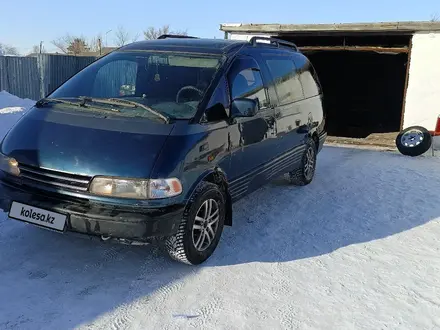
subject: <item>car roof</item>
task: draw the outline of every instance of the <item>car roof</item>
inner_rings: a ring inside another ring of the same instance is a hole
[[[209,39],[187,38],[167,38],[165,39],[160,39],[141,41],[122,46],[118,51],[145,51],[150,50],[177,51],[212,54],[226,54],[249,43],[245,41],[225,39]]]

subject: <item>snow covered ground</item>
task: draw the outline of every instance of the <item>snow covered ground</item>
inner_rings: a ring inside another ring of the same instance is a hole
[[[49,232],[11,220],[0,212],[0,329],[217,329],[432,329],[440,327],[440,159],[432,157],[408,158],[395,153],[344,148],[326,147],[319,156],[316,178],[310,186],[300,188],[290,186],[281,177],[234,205],[234,227],[226,227],[218,250],[208,262],[198,267],[191,267],[172,262],[155,247],[134,247],[102,243]],[[4,122],[0,114],[0,126]]]
[[[22,99],[14,95],[9,94],[5,91],[0,91],[0,140],[7,131],[24,113],[28,109],[35,104],[35,101],[28,99]]]

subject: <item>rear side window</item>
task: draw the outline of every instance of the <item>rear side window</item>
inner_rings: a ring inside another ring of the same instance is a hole
[[[321,91],[318,79],[315,71],[310,61],[304,56],[295,56],[295,62],[297,66],[304,92],[305,98],[313,97],[319,95]]]
[[[281,105],[299,101],[304,98],[303,93],[302,87],[297,73],[297,69],[292,59],[286,56],[273,57],[273,56],[269,58],[265,58],[266,63],[273,78],[277,92],[280,104]]]

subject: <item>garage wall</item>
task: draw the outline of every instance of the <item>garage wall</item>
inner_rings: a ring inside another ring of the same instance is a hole
[[[229,33],[228,39],[235,40],[242,40],[249,41],[252,37],[256,36],[261,37],[269,36],[267,35],[246,34],[235,34]]]
[[[439,60],[440,48],[440,33],[416,33],[412,39],[412,47],[409,76],[405,107],[404,120],[404,128],[415,125],[419,125],[434,131],[437,118],[440,113],[440,64]]]

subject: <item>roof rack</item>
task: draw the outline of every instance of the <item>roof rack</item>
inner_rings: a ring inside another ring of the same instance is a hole
[[[254,46],[256,46],[258,40],[262,40],[269,41],[271,45],[273,45],[277,47],[284,46],[286,46],[292,48],[296,51],[298,51],[298,48],[294,43],[279,39],[270,37],[260,37],[254,36],[248,41]]]
[[[198,39],[197,37],[182,35],[165,34],[164,34],[160,36],[156,39],[162,39],[173,38],[186,39],[184,38],[194,39]]]

